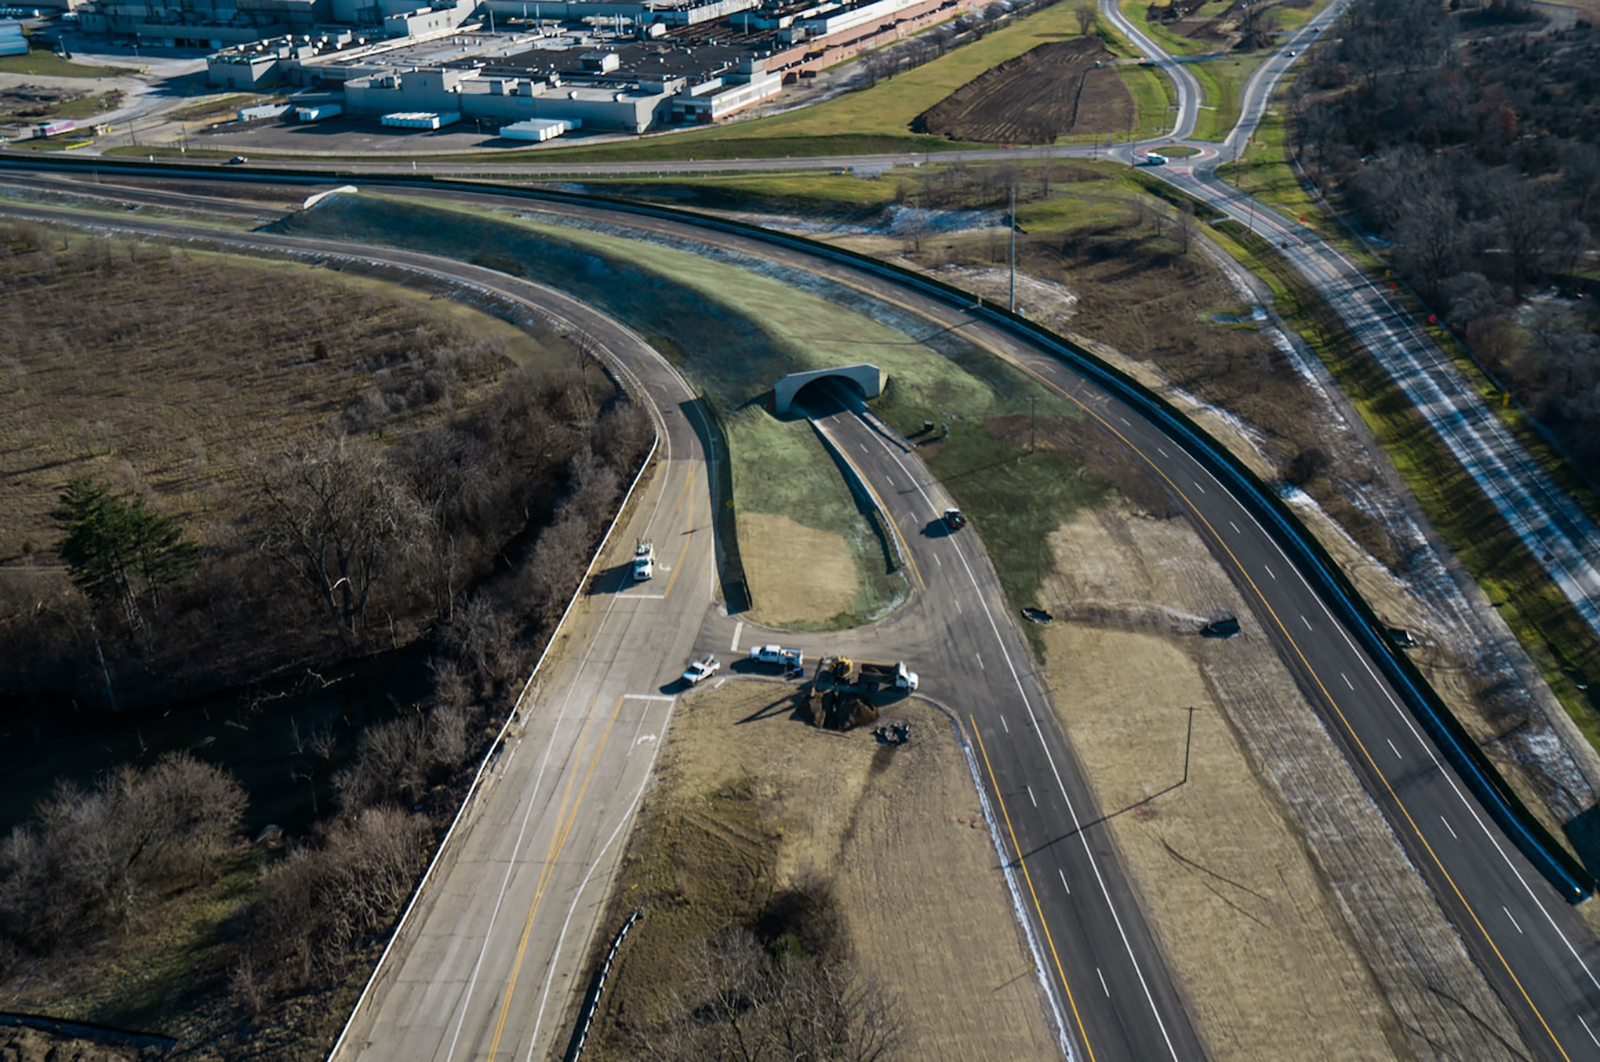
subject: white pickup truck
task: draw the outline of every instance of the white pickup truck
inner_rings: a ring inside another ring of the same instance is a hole
[[[636,549],[632,563],[632,578],[636,581],[648,580],[653,577],[654,571],[655,556],[652,543],[647,541],[641,541],[636,545]]]
[[[712,676],[720,670],[721,664],[715,655],[709,655],[703,659],[694,661],[682,672],[681,679],[690,686],[695,686]]]
[[[750,648],[748,652],[748,661],[755,663],[780,664],[789,670],[800,670],[803,666],[804,657],[802,650],[786,648],[776,644],[769,644]]]

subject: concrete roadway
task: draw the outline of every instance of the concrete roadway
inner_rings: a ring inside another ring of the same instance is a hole
[[[617,928],[598,923],[632,819],[675,705],[676,679],[712,597],[713,547],[704,452],[688,411],[689,393],[683,383],[642,341],[593,320],[585,327],[604,347],[631,365],[662,409],[662,448],[638,503],[629,510],[562,629],[561,638],[517,709],[524,725],[506,745],[490,784],[474,803],[464,829],[453,839],[436,876],[335,1058],[540,1060],[565,1048],[573,1002],[587,988],[589,942]],[[655,578],[635,583],[628,569],[635,540],[653,540],[658,558]]]
[[[650,477],[618,528],[518,711],[526,726],[509,741],[487,789],[474,803],[464,831],[454,838],[431,887],[335,1058],[538,1060],[565,1049],[574,1002],[587,987],[589,943],[617,928],[598,924],[629,827],[675,705],[677,678],[713,596],[714,552],[706,458],[686,383],[641,339],[591,312],[586,320],[545,293],[541,298],[629,366],[660,411],[661,442]],[[637,539],[653,540],[658,557],[654,579],[635,583],[628,564]]]
[[[652,582],[633,586],[620,569],[603,570],[577,605],[543,679],[520,709],[525,729],[516,730],[468,812],[334,1057],[397,1059],[532,1059],[564,1046],[572,1003],[585,987],[582,969],[600,910],[632,812],[672,709],[673,678],[692,655],[727,650],[730,620],[710,608],[711,544],[700,443],[674,406],[689,395],[681,381],[634,337],[561,301],[556,310],[629,362],[664,413],[666,443],[649,493],[609,548],[611,565],[622,566],[636,537],[653,537],[664,570]],[[917,562],[926,568],[912,604],[865,637],[829,635],[828,648],[844,637],[884,655],[911,658],[943,702],[984,715],[983,760],[1003,806],[996,819],[1027,852],[1097,816],[977,540],[925,526],[948,504],[935,485],[902,498],[910,473],[872,471],[899,522],[915,521]],[[1129,891],[1107,833],[1079,832],[1076,842],[1029,864],[1019,895],[1032,906],[1037,953],[1062,1033],[1100,1059],[1201,1058],[1203,1052]],[[295,247],[436,271],[527,296],[516,282],[478,270],[400,252],[254,234],[230,238],[183,224],[111,218],[108,227],[266,249]],[[1020,748],[989,709],[994,703],[1014,711]],[[1093,903],[1062,904],[1068,884]]]
[[[1241,95],[1241,118],[1222,145],[1190,141],[1201,154],[1151,169],[1153,174],[1278,244],[1285,258],[1328,303],[1418,409],[1593,632],[1600,634],[1600,529],[1526,451],[1408,313],[1357,265],[1302,225],[1218,180],[1215,167],[1238,156],[1259,122],[1282,75],[1341,13],[1348,0],[1335,0],[1293,34],[1252,76]],[[1172,76],[1178,92],[1180,116],[1173,137],[1181,139],[1192,134],[1192,101],[1198,100],[1198,87],[1191,73],[1133,27],[1117,9],[1116,0],[1100,0],[1103,13]],[[1127,145],[1111,153],[1124,161],[1135,162],[1145,153]]]
[[[452,278],[511,296],[594,338],[640,395],[653,404],[661,439],[650,470],[519,706],[518,716],[359,1008],[334,1057],[383,1060],[530,1060],[564,1050],[574,1000],[587,988],[589,943],[614,928],[597,925],[626,834],[675,704],[676,680],[712,600],[715,572],[707,466],[691,391],[681,377],[637,335],[565,296],[497,273],[426,256],[255,233],[233,234],[189,224],[110,216],[79,221],[101,231],[154,235],[238,249],[354,258]],[[635,584],[627,571],[635,542],[653,540],[659,562],[654,579]],[[9,203],[0,213],[58,223],[69,214]]]
[[[1177,445],[1104,397],[1093,394],[1050,356],[1016,343],[980,321],[874,278],[857,277],[851,282],[914,308],[941,327],[962,327],[1083,403],[1086,410],[1148,460],[1239,580],[1264,624],[1302,676],[1417,862],[1541,1058],[1600,1057],[1600,984],[1594,977],[1595,938],[1487,822],[1347,636],[1336,626],[1268,538]],[[994,785],[1017,836],[1012,848],[1027,857],[1036,917],[1057,947],[1058,975],[1071,991],[1072,1025],[1099,1058],[1196,1057],[1145,931],[1126,928],[1136,915],[1108,861],[1070,855],[1108,842],[1081,827],[1099,817],[1092,804],[1070,795],[1074,770],[1057,731],[1034,679],[1021,671],[1011,679],[1017,634],[980,562],[972,568],[972,590],[935,584],[922,595],[944,618],[946,632],[911,630],[912,620],[890,619],[872,633],[873,649],[907,656],[923,673],[926,692],[941,697],[942,686],[974,698],[967,711],[994,772]],[[532,830],[538,858],[517,846],[535,881],[507,899],[460,896],[462,936],[437,938],[430,950],[407,945],[405,969],[418,969],[416,976],[386,974],[383,982],[417,994],[403,1004],[378,1003],[412,1029],[408,1043],[435,1041],[434,1052],[402,1057],[449,1057],[449,1043],[462,1044],[449,1025],[471,1006],[490,1024],[476,1027],[472,1058],[495,1041],[500,1006],[521,945],[494,938],[519,932],[542,903],[564,910],[561,938],[586,935],[598,897],[582,893],[589,874],[576,856],[613,858],[617,842],[604,827],[624,798],[590,800],[580,774],[592,761],[603,772],[630,769],[617,747],[595,759],[598,736],[632,724],[638,733],[660,732],[644,701],[707,639],[686,635],[692,610],[682,598],[630,600],[626,592],[583,599],[579,615],[604,643],[604,624],[623,623],[595,653],[579,661],[579,676],[540,692],[540,703],[561,705],[548,736],[555,769],[566,770],[559,797],[526,755],[511,755],[502,770],[520,770],[545,814]],[[948,542],[921,534],[943,505],[924,473],[912,476],[903,450],[894,459],[878,434],[883,453],[863,470],[877,483],[925,581],[957,559],[974,564],[958,536]],[[572,973],[556,969],[548,983],[539,977],[538,955],[520,960],[539,987],[514,998],[522,1034],[548,1036],[550,998],[571,987]],[[653,670],[624,649],[627,623],[662,623],[659,613],[683,609],[675,638]],[[470,861],[467,879],[510,865],[502,831],[477,830],[483,811],[475,808],[473,834],[486,837],[487,850]],[[681,480],[666,476],[651,506],[684,514],[669,523],[684,530],[694,526],[687,511],[661,501],[676,489],[689,499],[687,470]],[[1115,946],[1106,940],[1104,915],[1076,907],[1086,894],[1095,903],[1123,905]],[[683,572],[704,616],[709,593],[710,542],[700,548],[701,576]],[[441,981],[455,1003],[426,1002],[423,983]],[[509,909],[496,930],[483,923],[485,904]],[[567,885],[537,883],[546,865],[566,873]],[[516,801],[497,821],[509,824],[530,806]],[[1104,882],[1104,892],[1071,881],[1075,875]],[[488,936],[481,965],[469,943]],[[619,559],[632,541],[630,529],[612,550]],[[998,701],[989,682],[1017,690]],[[993,620],[966,619],[969,604]],[[601,660],[620,669],[615,676],[598,672]],[[811,264],[820,272],[850,272],[837,266]],[[1046,880],[1049,869],[1059,869],[1057,889]],[[520,1030],[509,1017],[502,1040]],[[564,840],[586,833],[568,853]],[[563,812],[570,804],[583,809],[576,818]],[[1161,1027],[1152,1044],[1151,1013]],[[503,972],[498,979],[483,972],[493,965]],[[518,785],[494,787],[516,795]]]

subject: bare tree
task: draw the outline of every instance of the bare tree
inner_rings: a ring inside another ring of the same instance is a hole
[[[1600,146],[1586,142],[1576,142],[1566,147],[1561,160],[1562,184],[1569,195],[1575,198],[1574,217],[1587,218],[1595,204],[1600,204]]]
[[[790,888],[775,895],[760,919],[760,933],[747,926],[728,926],[709,935],[686,954],[675,988],[667,993],[659,1020],[629,1031],[630,1048],[646,1057],[739,1060],[837,1060],[841,1062],[877,1062],[896,1053],[904,1043],[904,1029],[888,992],[861,973],[851,953],[842,916],[830,883],[816,871],[808,871]]]
[[[68,937],[123,926],[161,891],[187,887],[213,877],[221,862],[239,843],[237,832],[246,800],[242,790],[224,771],[182,753],[167,754],[147,771],[125,766],[86,789],[62,783],[38,806],[33,823],[15,828],[0,847],[0,933],[41,954]]]
[[[1096,7],[1091,3],[1083,3],[1075,8],[1074,13],[1080,33],[1086,37],[1094,26],[1097,16]]]
[[[1520,298],[1526,285],[1539,275],[1544,256],[1557,237],[1563,222],[1554,206],[1542,189],[1523,178],[1506,175],[1496,183],[1500,235],[1510,269],[1510,281],[1514,297]]]
[[[337,976],[356,949],[391,924],[408,895],[424,857],[425,821],[393,808],[371,808],[335,820],[318,846],[297,846],[261,876],[259,901],[252,907],[251,957],[270,971],[267,979],[281,988],[300,987],[320,977]]]
[[[220,768],[183,753],[169,753],[145,771],[123,767],[110,777],[114,811],[124,834],[128,864],[145,875],[160,880],[212,880],[226,856],[235,850],[247,797],[236,781]]]
[[[1180,253],[1186,255],[1190,252],[1191,246],[1197,234],[1194,203],[1186,198],[1176,215],[1175,233]]]
[[[372,450],[341,436],[294,452],[258,476],[258,487],[267,515],[263,546],[286,561],[309,584],[342,637],[352,638],[359,634],[374,585],[390,566],[401,563],[409,549],[427,541],[428,513]]]
[[[1425,299],[1432,303],[1439,299],[1445,281],[1459,271],[1462,254],[1462,229],[1454,199],[1439,191],[1429,191],[1406,202],[1407,212],[1396,229],[1402,266],[1415,278],[1415,283]]]

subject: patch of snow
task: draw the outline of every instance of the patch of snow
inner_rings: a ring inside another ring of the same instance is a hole
[[[1161,388],[1163,395],[1171,397],[1193,412],[1204,414],[1222,423],[1232,432],[1252,446],[1258,454],[1265,454],[1266,436],[1260,430],[1226,409],[1207,403],[1196,396],[1178,387],[1168,385]]]
[[[945,233],[985,228],[1004,227],[1004,213],[998,210],[968,211],[931,210],[895,204],[885,209],[881,224],[865,231],[873,233],[902,236]]]

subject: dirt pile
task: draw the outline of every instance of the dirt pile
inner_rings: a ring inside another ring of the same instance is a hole
[[[942,135],[956,140],[1016,144],[1048,144],[1066,135],[1107,133],[1128,129],[1134,117],[1134,101],[1111,64],[1114,57],[1096,40],[1076,40],[1045,44],[988,71],[958,89],[912,121],[913,131]]]

